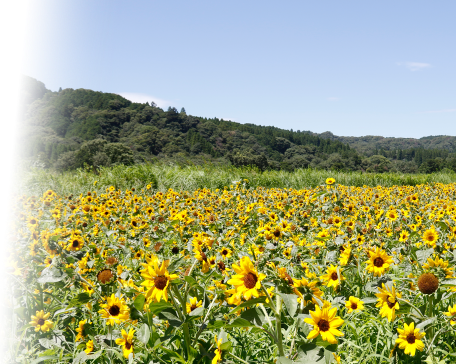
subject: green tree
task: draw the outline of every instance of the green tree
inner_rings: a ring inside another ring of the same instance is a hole
[[[256,154],[252,149],[248,149],[241,152],[231,153],[228,154],[228,158],[233,165],[238,167],[243,166],[254,166],[258,168],[262,171],[268,168],[269,165],[266,156],[263,154]]]
[[[363,160],[362,165],[364,169],[368,172],[379,173],[389,172],[391,170],[392,164],[390,160],[385,157],[381,155],[374,155],[370,157]]]
[[[134,159],[132,150],[127,146],[121,143],[109,143],[104,146],[104,152],[109,158],[111,164],[119,164],[130,165],[134,163]]]

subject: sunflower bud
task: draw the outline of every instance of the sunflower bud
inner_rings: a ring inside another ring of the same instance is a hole
[[[437,277],[434,274],[430,273],[423,273],[418,279],[418,287],[420,291],[424,294],[425,294],[429,295],[433,293],[438,289],[439,285],[439,281]]]

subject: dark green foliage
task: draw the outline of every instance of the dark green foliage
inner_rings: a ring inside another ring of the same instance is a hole
[[[77,168],[78,163],[76,161],[76,154],[78,154],[74,151],[70,151],[70,152],[63,153],[60,157],[54,164],[54,168],[59,171],[68,171]]]
[[[426,173],[426,174],[438,172],[442,170],[445,166],[445,161],[441,158],[434,158],[436,159],[431,159],[427,160],[419,166],[419,171],[422,173]]]
[[[242,152],[230,153],[228,154],[228,158],[232,164],[236,167],[247,166],[257,167],[259,170],[263,171],[269,167],[269,165],[266,156],[263,154],[256,154],[254,150],[249,149]]]
[[[351,147],[364,154],[370,155],[377,154],[375,151],[393,152],[398,153],[399,150],[406,151],[422,149],[431,150],[446,151],[450,153],[456,152],[456,136],[440,135],[442,136],[429,136],[418,139],[412,138],[399,138],[376,136],[371,135],[359,137],[351,137],[337,136],[329,132],[313,135],[335,141],[346,143]],[[405,154],[398,159],[406,158]]]
[[[130,148],[121,143],[110,143],[106,145],[105,144],[103,152],[106,154],[110,161],[110,164],[117,164],[130,165],[134,163],[133,153]]]
[[[190,130],[187,134],[187,139],[190,146],[190,152],[193,154],[198,154],[203,153],[208,154],[214,157],[217,157],[221,155],[213,148],[212,144],[208,142],[205,138],[204,139],[198,131]]]
[[[378,173],[382,173],[389,172],[391,169],[392,165],[390,160],[385,157],[381,155],[374,155],[364,160],[362,164],[365,169],[367,172]]]

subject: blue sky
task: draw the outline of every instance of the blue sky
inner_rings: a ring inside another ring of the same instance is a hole
[[[374,135],[417,138],[430,135],[456,135],[456,10],[456,1],[303,1],[119,1],[115,0],[79,1],[40,0],[32,3],[28,13],[25,58],[22,72],[43,82],[53,91],[63,88],[83,88],[122,94],[135,101],[154,101],[166,109],[170,105],[179,109],[183,106],[190,115],[229,119],[239,122],[318,132],[330,131],[337,135],[351,136]]]

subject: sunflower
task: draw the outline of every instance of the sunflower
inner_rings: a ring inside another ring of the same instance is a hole
[[[342,274],[338,273],[339,268],[338,267],[331,264],[327,269],[327,273],[325,275],[321,276],[321,279],[327,282],[327,284],[326,282],[327,287],[334,287],[335,290],[340,285],[341,281],[345,280],[345,277],[342,276]],[[339,281],[339,277],[340,275],[340,279]]]
[[[84,350],[86,354],[88,354],[92,352],[94,348],[93,340],[89,340],[86,345],[86,349]]]
[[[358,235],[355,241],[359,244],[361,244],[365,241],[365,237],[362,235]]]
[[[7,271],[10,274],[18,276],[22,275],[22,270],[25,268],[19,268],[18,266],[18,262],[10,259],[8,262]]]
[[[189,313],[193,311],[197,308],[202,306],[202,300],[199,301],[198,302],[196,297],[194,297],[190,299],[190,303],[188,303],[187,301],[186,306],[187,313]]]
[[[210,270],[211,266],[210,261],[211,258],[208,258],[206,254],[198,247],[195,247],[193,250],[195,254],[195,258],[202,263],[201,273],[206,273]]]
[[[376,307],[381,307],[380,312],[381,317],[387,317],[388,321],[392,322],[395,318],[395,311],[399,309],[399,304],[397,299],[402,297],[401,293],[397,292],[394,286],[390,287],[386,287],[384,283],[382,283],[382,288],[378,288],[380,293],[376,294],[378,302],[377,301]]]
[[[320,299],[323,293],[317,286],[318,282],[316,281],[310,281],[305,278],[300,279],[302,280],[293,279],[293,285],[294,291],[298,296],[298,302],[304,299],[303,305],[307,305],[310,300],[315,303],[317,303],[314,296]]]
[[[36,228],[38,225],[38,219],[33,216],[29,216],[27,219],[27,225],[31,230]]]
[[[97,275],[97,281],[98,281],[103,284],[106,284],[112,282],[114,279],[114,275],[111,269],[106,268],[99,271],[99,273]]]
[[[50,330],[53,326],[53,322],[48,320],[46,320],[50,317],[50,312],[49,312],[45,314],[43,310],[39,311],[36,311],[36,316],[32,315],[31,317],[32,321],[29,322],[29,324],[35,327],[35,332],[38,332],[40,329],[42,332],[46,332]]]
[[[79,321],[79,327],[74,330],[78,333],[76,337],[75,341],[83,340],[84,338],[84,331],[85,325],[87,321],[88,320],[82,320],[84,321]]]
[[[94,290],[92,286],[93,284],[94,283],[89,280],[87,281],[91,284],[89,285],[88,285],[84,283],[82,284],[85,292],[87,292],[89,295],[90,297],[94,292]]]
[[[402,242],[406,241],[408,239],[409,235],[409,234],[406,230],[402,230],[399,237],[399,241]]]
[[[438,239],[438,235],[434,228],[432,226],[432,228],[425,231],[423,235],[423,241],[427,243],[428,245],[433,246],[437,240]]]
[[[98,311],[102,316],[102,317],[107,319],[106,325],[114,325],[114,323],[121,323],[121,322],[129,319],[129,308],[126,304],[124,298],[119,298],[112,294],[111,297],[107,297],[107,304],[101,304],[102,309]]]
[[[169,285],[170,281],[177,279],[179,277],[175,274],[170,274],[167,269],[169,264],[169,260],[164,260],[161,265],[158,258],[154,255],[150,258],[146,257],[147,263],[140,263],[145,268],[140,271],[142,276],[146,280],[140,284],[144,286],[148,289],[146,293],[146,298],[155,302],[159,302],[162,297],[167,301],[168,297],[167,289]]]
[[[228,248],[224,247],[220,250],[220,254],[221,254],[223,259],[226,259],[231,257],[232,255],[232,250]]]
[[[221,347],[222,339],[218,340],[217,341],[217,336],[215,336],[215,341],[217,348],[215,351],[215,355],[212,361],[212,364],[216,364],[222,361],[222,352]]]
[[[38,253],[40,249],[40,246],[38,245],[38,241],[33,241],[30,245],[29,247],[29,251],[31,256],[36,256]]]
[[[450,321],[451,326],[456,325],[456,303],[453,307],[449,306],[448,308],[448,312],[443,313],[446,315],[446,316],[451,318]]]
[[[72,235],[70,239],[69,240],[69,244],[68,244],[66,249],[70,251],[78,251],[83,247],[84,243],[84,241],[82,237],[78,235]]]
[[[366,263],[368,264],[366,270],[374,274],[374,276],[382,276],[385,272],[393,262],[392,256],[390,256],[383,250],[378,247],[373,251],[369,251],[370,259]]]
[[[350,296],[348,302],[347,300],[345,306],[348,310],[348,313],[350,313],[354,311],[360,311],[364,309],[364,302],[360,300],[360,299],[353,296]]]
[[[344,336],[344,334],[336,328],[340,326],[345,322],[340,317],[336,317],[337,307],[332,308],[328,307],[322,309],[321,310],[319,306],[315,306],[315,311],[310,311],[311,318],[305,318],[303,321],[313,326],[313,330],[308,334],[307,339],[312,340],[321,335],[322,339],[332,344],[337,344],[337,340],[335,336]]]
[[[439,281],[437,277],[432,273],[423,273],[418,279],[417,284],[420,291],[425,294],[429,295],[433,293],[438,289],[439,285]]]
[[[118,261],[116,257],[110,256],[106,258],[106,264],[109,265],[113,265],[117,263]]]
[[[340,254],[340,258],[339,258],[341,266],[343,266],[347,265],[350,259],[351,255],[351,250],[352,250],[350,245],[340,247],[343,249],[341,253]]]
[[[448,268],[449,262],[442,259],[436,255],[433,255],[433,257],[429,257],[426,262],[423,266],[424,269],[428,270],[433,268],[436,269],[440,268],[443,270],[448,274],[452,272],[452,268]]]
[[[133,353],[133,336],[135,332],[135,330],[134,329],[130,329],[128,333],[123,329],[122,328],[121,335],[122,333],[122,338],[117,338],[115,341],[117,345],[121,345],[122,346],[123,354],[125,358],[128,358],[131,353]]]
[[[395,221],[398,217],[398,214],[396,210],[392,209],[390,210],[386,213],[386,217],[391,221]]]
[[[340,227],[342,224],[342,218],[341,218],[338,216],[337,216],[333,218],[333,224],[338,227]]]
[[[248,256],[243,256],[240,261],[240,265],[233,264],[232,267],[237,274],[233,276],[227,283],[235,286],[235,289],[238,294],[242,294],[246,300],[249,300],[252,296],[259,297],[259,293],[258,291],[261,287],[261,282],[266,276],[262,273],[258,274],[253,264]]]
[[[404,329],[397,329],[399,336],[396,340],[396,344],[398,344],[400,349],[404,349],[405,354],[410,354],[408,355],[414,356],[417,349],[420,351],[422,351],[424,347],[424,343],[420,340],[425,336],[424,332],[419,333],[420,329],[414,327],[414,321],[408,325],[404,322]]]
[[[327,178],[325,182],[326,182],[327,185],[331,185],[335,183],[335,179],[333,178]]]

